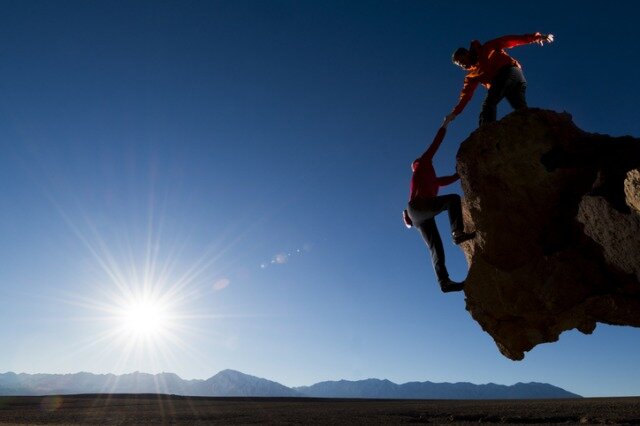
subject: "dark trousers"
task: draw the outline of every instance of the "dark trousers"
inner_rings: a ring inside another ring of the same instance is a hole
[[[439,283],[443,283],[449,279],[449,275],[445,263],[445,256],[442,242],[435,221],[435,216],[445,210],[448,211],[450,225],[452,232],[460,232],[464,230],[463,226],[460,195],[454,194],[450,194],[426,199],[410,201],[407,211],[414,225],[420,232],[429,249],[434,270]]]
[[[514,66],[509,66],[501,69],[493,80],[483,103],[479,119],[479,125],[481,126],[486,123],[496,121],[497,105],[502,99],[506,97],[511,106],[516,110],[527,108],[526,95],[526,88],[527,84],[521,69]]]

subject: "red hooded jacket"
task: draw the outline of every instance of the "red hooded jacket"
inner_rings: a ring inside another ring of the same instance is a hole
[[[446,133],[446,129],[442,126],[438,131],[434,139],[429,147],[420,157],[413,162],[413,173],[410,185],[410,202],[415,200],[436,197],[438,193],[439,187],[448,185],[459,179],[457,173],[451,176],[437,177],[432,162],[434,155],[441,144]]]

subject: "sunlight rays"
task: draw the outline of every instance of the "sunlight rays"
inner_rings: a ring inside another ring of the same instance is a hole
[[[161,371],[173,365],[194,361],[203,366],[211,361],[195,347],[194,343],[203,340],[227,340],[227,335],[216,336],[217,332],[211,329],[212,321],[227,317],[212,312],[202,302],[203,295],[214,297],[213,283],[227,279],[219,277],[220,259],[225,249],[211,245],[194,261],[184,262],[189,245],[185,239],[176,238],[164,245],[162,221],[156,221],[157,211],[150,200],[145,226],[128,232],[126,228],[117,233],[100,232],[98,227],[84,214],[80,222],[75,222],[56,204],[61,215],[90,255],[91,275],[90,280],[81,292],[59,297],[59,301],[76,306],[80,315],[70,320],[77,324],[86,323],[99,330],[63,356],[70,357],[97,354],[96,363],[111,365],[110,371],[132,371],[133,367],[146,371]]]
[[[219,302],[237,282],[247,279],[247,253],[233,255],[234,249],[266,221],[269,215],[265,212],[257,218],[237,217],[213,235],[207,235],[183,214],[190,206],[173,182],[167,187],[155,176],[123,178],[118,189],[121,198],[106,199],[69,188],[79,188],[61,178],[56,171],[43,168],[40,174],[34,172],[34,178],[67,228],[67,234],[74,240],[75,250],[68,252],[71,267],[68,274],[54,276],[57,283],[53,294],[32,295],[46,300],[50,305],[61,304],[71,307],[66,316],[46,320],[62,322],[72,330],[55,352],[47,354],[49,358],[72,364],[87,365],[87,369],[124,373],[134,371],[157,372],[175,369],[177,365],[211,369],[213,346],[228,352],[234,350],[240,340],[235,327],[218,326],[223,321],[253,318],[257,315],[244,304],[220,307]],[[157,186],[164,188],[164,193],[158,197]],[[254,270],[260,270],[253,260]],[[233,274],[242,274],[239,280]]]

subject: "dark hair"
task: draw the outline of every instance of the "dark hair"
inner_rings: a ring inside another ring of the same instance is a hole
[[[459,47],[461,48],[456,49],[453,54],[452,57],[452,61],[457,64],[459,64],[459,62],[457,58],[458,57],[462,55],[470,53],[469,52],[469,50],[463,47]]]

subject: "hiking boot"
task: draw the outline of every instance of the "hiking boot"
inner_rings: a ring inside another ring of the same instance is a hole
[[[454,243],[457,245],[474,238],[476,236],[476,232],[475,231],[468,233],[459,231],[452,234]]]
[[[445,280],[447,281],[440,282],[440,285],[442,292],[446,293],[451,292],[462,291],[464,288],[464,282],[455,282],[449,279]]]

